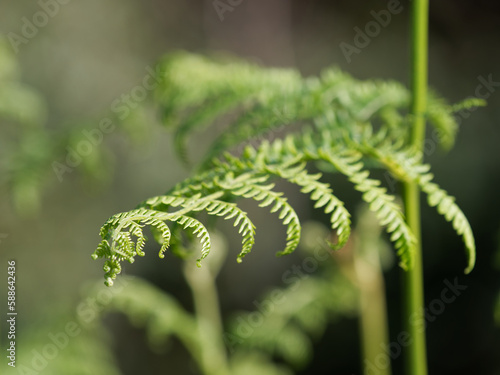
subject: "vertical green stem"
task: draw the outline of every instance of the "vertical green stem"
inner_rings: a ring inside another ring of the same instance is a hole
[[[411,34],[411,87],[412,95],[410,112],[413,117],[413,124],[411,136],[412,145],[420,150],[423,149],[425,134],[425,115],[427,103],[428,60],[428,0],[412,0],[412,7]]]
[[[360,309],[360,322],[363,359],[363,374],[368,375],[375,373],[379,375],[392,375],[389,357],[386,351],[389,346],[389,334],[386,304],[385,288],[382,265],[380,259],[380,252],[384,244],[381,239],[382,230],[374,213],[365,207],[359,214],[354,238],[353,265],[356,283],[359,289]],[[384,366],[378,362],[381,357],[386,358],[388,363]]]
[[[193,294],[199,336],[201,340],[201,365],[204,375],[230,375],[226,352],[223,340],[223,328],[219,306],[219,300],[215,280],[214,272],[207,267],[196,268],[191,262],[186,264],[184,268],[184,274]]]
[[[424,300],[423,285],[423,275],[420,218],[420,192],[415,183],[404,183],[404,202],[407,221],[417,240],[414,250],[414,267],[409,271],[403,273],[404,328],[409,334],[411,343],[406,349],[405,354],[406,374],[413,375],[427,375],[427,364],[425,338],[425,320],[420,318],[423,311]],[[424,144],[425,132],[425,116],[427,99],[428,61],[428,0],[412,0],[411,39],[411,87],[412,95],[410,111],[413,119],[410,142],[415,149],[422,152]]]

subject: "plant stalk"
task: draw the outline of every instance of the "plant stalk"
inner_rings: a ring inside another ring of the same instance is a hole
[[[410,343],[406,348],[405,357],[406,375],[427,375],[427,362],[425,336],[425,321],[423,315],[424,302],[422,252],[421,239],[420,194],[418,186],[414,183],[405,183],[403,196],[407,223],[416,237],[416,244],[414,248],[414,259],[412,269],[403,273],[403,289],[404,317],[403,321],[404,329],[410,336]],[[412,124],[410,140],[412,147],[423,155],[423,150],[425,135],[425,116],[427,100],[428,60],[428,0],[413,0],[411,15],[411,95],[410,114],[412,118]]]
[[[380,255],[382,247],[387,245],[381,239],[382,230],[379,225],[375,214],[365,207],[360,213],[354,239],[353,254],[353,266],[355,277],[355,282],[359,289],[360,309],[360,324],[363,359],[363,374],[368,375],[373,374],[375,369],[377,375],[392,375],[391,368],[386,350],[390,347],[384,278]],[[384,356],[387,360],[387,366],[380,366],[378,360]]]
[[[214,272],[205,266],[200,268],[194,267],[192,263],[188,263],[184,268],[184,272],[187,281],[192,291],[199,334],[201,339],[201,367],[205,375],[230,375],[227,355],[223,340],[223,328],[219,306],[219,300],[215,280]]]

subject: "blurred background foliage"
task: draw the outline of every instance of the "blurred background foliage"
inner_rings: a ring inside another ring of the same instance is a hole
[[[106,2],[91,1],[62,3],[35,34],[13,49],[8,40],[0,43],[0,235],[0,260],[5,270],[7,258],[17,260],[18,356],[20,361],[49,340],[47,335],[79,317],[77,308],[88,291],[87,283],[102,282],[102,272],[90,256],[99,240],[98,228],[113,213],[129,209],[144,198],[160,194],[189,174],[174,155],[170,134],[158,126],[157,115],[148,102],[130,102],[128,116],[120,116],[113,105],[142,83],[148,69],[165,53],[183,49],[197,52],[226,51],[273,67],[297,66],[304,75],[314,74],[332,63],[358,78],[391,78],[407,83],[408,61],[408,3],[402,2],[403,12],[392,17],[390,24],[348,63],[339,47],[340,42],[353,43],[356,27],[363,28],[372,18],[370,12],[387,8],[387,1],[359,3],[344,1],[244,1],[219,17],[212,1],[113,0]],[[461,114],[461,127],[456,146],[448,155],[430,146],[427,156],[442,187],[454,194],[475,230],[478,252],[477,267],[469,277],[462,274],[463,259],[462,246],[450,226],[430,209],[423,208],[424,255],[426,274],[426,301],[439,298],[444,280],[457,278],[468,289],[428,326],[429,372],[443,374],[500,374],[500,329],[494,320],[500,285],[500,272],[495,263],[500,224],[498,190],[500,165],[499,90],[493,85],[487,108]],[[452,103],[474,94],[482,76],[500,82],[500,4],[488,1],[448,1],[430,2],[430,83]],[[86,359],[101,355],[102,373],[136,374],[146,369],[150,373],[196,374],[185,348],[175,339],[161,355],[150,350],[145,329],[133,326],[121,315],[111,315],[93,323],[107,328],[109,335],[96,335],[82,323],[82,333],[45,370],[51,374],[97,374],[88,360],[74,372],[60,370],[66,354],[84,358],[78,344],[88,338]],[[253,302],[271,287],[284,288],[283,273],[306,256],[300,252],[277,260],[273,254],[282,247],[284,236],[279,220],[255,209],[250,202],[241,204],[261,225],[256,249],[238,266],[230,255],[217,280],[223,316],[229,319],[235,310],[254,310]],[[357,316],[347,314],[329,323],[323,333],[313,343],[313,357],[299,374],[361,374]],[[154,256],[145,257],[124,272],[142,277],[173,296],[187,310],[193,309],[189,287],[183,279],[181,261],[170,255],[161,261]],[[115,126],[70,173],[63,173],[61,182],[53,168],[53,161],[63,163],[70,149],[108,117]],[[5,0],[0,7],[0,33],[23,35],[23,25],[42,9],[40,3]],[[391,341],[401,332],[398,307],[400,271],[394,266],[385,273]],[[303,219],[322,219],[292,188],[282,186]],[[343,181],[331,181],[351,211],[357,198]],[[228,234],[229,250],[238,248],[239,239],[222,224],[219,228]],[[202,135],[189,145],[194,150],[204,143]],[[0,298],[6,302],[6,288],[1,287]],[[398,357],[394,373],[402,373]],[[152,244],[145,252],[157,252]],[[2,321],[2,336],[7,322]]]

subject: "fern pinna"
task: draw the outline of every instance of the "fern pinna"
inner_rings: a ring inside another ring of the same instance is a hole
[[[475,247],[472,231],[465,216],[450,196],[434,182],[429,166],[423,163],[421,155],[408,146],[408,91],[403,85],[390,81],[359,81],[336,69],[327,69],[319,77],[303,78],[294,70],[260,68],[252,64],[232,59],[214,59],[183,53],[166,58],[162,63],[163,82],[155,96],[161,107],[163,122],[174,130],[175,147],[182,159],[187,162],[187,136],[214,123],[226,122],[230,125],[214,140],[193,176],[172,188],[164,195],[148,199],[133,210],[112,216],[101,229],[102,241],[93,255],[94,259],[105,258],[106,285],[111,285],[121,269],[120,263],[125,260],[133,263],[135,256],[144,256],[143,248],[147,238],[143,234],[143,226],[151,226],[161,247],[160,258],[174,238],[167,223],[174,223],[173,230],[190,229],[199,239],[202,247],[198,262],[207,256],[211,248],[210,235],[205,225],[194,217],[202,211],[234,222],[242,237],[242,248],[236,260],[240,261],[254,246],[256,227],[247,214],[233,201],[237,198],[248,198],[278,214],[286,228],[286,246],[278,255],[288,254],[296,248],[300,240],[301,228],[299,217],[282,192],[277,191],[272,180],[283,179],[298,186],[314,202],[314,206],[330,215],[331,226],[339,237],[333,248],[340,248],[348,241],[351,229],[350,214],[329,184],[321,181],[322,174],[310,172],[308,168],[313,162],[321,172],[333,172],[345,175],[384,226],[400,257],[400,266],[406,269],[412,266],[412,245],[415,239],[405,220],[401,207],[382,182],[370,176],[369,168],[383,168],[399,181],[415,181],[427,196],[429,205],[436,208],[463,238],[468,256],[467,273],[474,267]],[[447,149],[453,145],[457,130],[453,112],[467,106],[484,104],[478,100],[470,99],[452,107],[433,94],[428,104],[427,121],[434,127],[442,146]],[[268,133],[290,127],[285,137],[266,141]],[[248,141],[252,141],[239,154],[236,146]]]

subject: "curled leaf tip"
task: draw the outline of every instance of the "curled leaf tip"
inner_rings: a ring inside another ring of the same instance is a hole
[[[474,268],[475,264],[475,259],[471,259],[468,266],[465,268],[464,273],[465,274],[467,275],[471,273]]]

